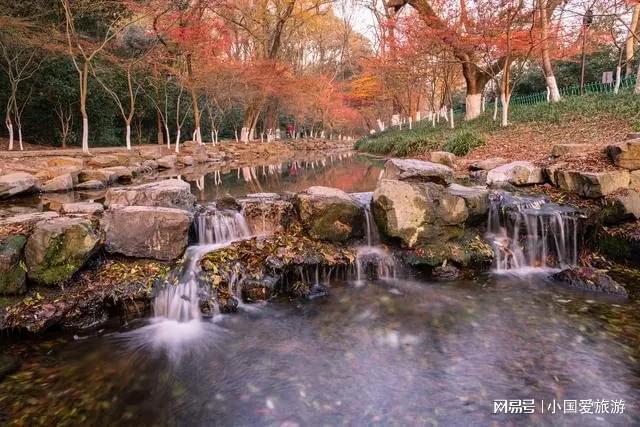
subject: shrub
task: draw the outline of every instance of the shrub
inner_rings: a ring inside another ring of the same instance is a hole
[[[458,156],[463,156],[467,154],[472,150],[485,144],[485,141],[470,131],[462,131],[452,135],[442,147],[444,151],[448,151]]]

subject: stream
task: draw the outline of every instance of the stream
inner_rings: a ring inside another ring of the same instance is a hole
[[[573,425],[577,426],[630,425],[640,424],[640,304],[634,278],[620,278],[628,287],[630,300],[571,290],[547,279],[547,266],[539,262],[554,250],[561,263],[574,264],[578,238],[573,213],[541,207],[523,198],[514,202],[508,225],[494,209],[489,232],[510,256],[498,259],[494,269],[475,278],[436,281],[401,269],[381,245],[369,212],[366,217],[367,238],[359,249],[354,273],[328,278],[329,296],[308,300],[274,299],[262,304],[240,304],[238,313],[203,318],[197,309],[197,261],[204,253],[249,236],[239,214],[216,214],[199,222],[197,243],[188,248],[185,264],[176,273],[179,284],[157,293],[153,317],[76,334],[58,333],[0,341],[5,351],[21,361],[21,369],[0,382],[0,423],[91,425],[238,425],[243,426],[368,425]],[[249,170],[248,179],[228,176],[216,185],[218,174],[207,175],[198,183],[191,183],[201,200],[214,200],[221,190],[236,195],[259,191],[298,191],[311,185],[330,185],[353,193],[373,190],[380,166],[358,156],[334,163],[307,165],[302,174],[291,176],[291,165],[264,176]],[[509,239],[516,229],[536,234],[539,229],[551,230],[551,235],[529,236],[530,250],[518,254]],[[497,401],[525,402],[533,398],[533,413],[495,413]],[[565,401],[576,401],[576,413],[565,413]],[[355,196],[366,206],[370,202],[371,192]],[[625,401],[622,413],[612,413],[615,402]]]

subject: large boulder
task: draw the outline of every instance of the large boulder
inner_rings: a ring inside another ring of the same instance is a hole
[[[102,182],[98,180],[90,180],[77,184],[74,189],[81,190],[100,190],[105,188],[105,184]]]
[[[477,161],[469,164],[468,169],[471,171],[488,171],[499,167],[508,163],[509,163],[509,160],[504,158],[498,157],[494,157],[496,158],[491,158]]]
[[[23,250],[27,240],[25,236],[19,235],[11,236],[0,242],[0,295],[14,295],[26,292],[26,272],[23,266]]]
[[[557,170],[555,174],[557,183],[556,185],[566,191],[573,192],[585,198],[599,198],[610,194],[618,190],[628,188],[630,181],[630,175],[628,170],[620,170],[601,172],[585,172],[573,170]]]
[[[631,170],[636,170],[640,169],[640,139],[633,139],[619,143],[607,146],[605,150],[612,162],[616,165],[623,168]]]
[[[98,155],[89,159],[87,163],[90,166],[101,168],[109,167],[114,166],[119,166],[123,164],[121,158],[115,155]]]
[[[106,168],[102,169],[86,169],[80,172],[78,176],[78,182],[82,183],[90,181],[101,181],[104,185],[108,185],[116,181],[116,173]]]
[[[38,181],[36,177],[26,172],[16,172],[0,176],[0,199],[7,198],[20,194],[36,191],[38,186]]]
[[[632,189],[625,189],[616,192],[609,196],[607,196],[605,208],[603,210],[603,219],[606,223],[613,224],[629,220],[640,219],[640,192]]]
[[[454,196],[463,198],[469,213],[469,222],[478,223],[486,220],[490,205],[489,198],[489,190],[485,187],[479,186],[468,187],[453,183],[447,189],[448,193]]]
[[[296,214],[293,204],[288,200],[281,199],[276,193],[269,197],[255,197],[255,195],[248,195],[247,198],[238,201],[242,207],[242,212],[246,220],[252,235],[264,236],[284,231],[296,220]],[[262,193],[267,196],[267,193]]]
[[[73,190],[74,186],[74,180],[71,174],[67,173],[67,174],[60,175],[44,183],[40,189],[44,192],[51,192],[68,191]]]
[[[396,180],[422,182],[432,182],[444,185],[449,184],[453,178],[453,170],[450,168],[441,164],[424,161],[409,159],[390,159],[386,162],[383,176],[385,179]]]
[[[421,241],[429,240],[434,241],[447,241],[460,235],[464,231],[462,226],[469,216],[469,212],[464,198],[449,193],[445,187],[431,183],[421,183],[382,179],[374,192],[372,206],[375,220],[382,232],[390,237],[399,238],[406,246],[411,247]]]
[[[105,234],[105,243],[107,251],[134,257],[151,258],[162,260],[174,260],[182,255],[188,243],[188,234],[194,216],[187,210],[163,207],[145,206],[127,206],[113,208],[106,211],[103,217],[101,224]]]
[[[363,236],[364,212],[357,202],[342,190],[326,187],[314,186],[297,195],[294,202],[297,209],[304,228],[312,238],[337,242],[342,242],[354,237]]]
[[[430,160],[431,162],[444,165],[448,167],[453,168],[455,164],[456,159],[456,155],[452,153],[444,151],[436,151],[430,153]]]
[[[167,155],[157,159],[157,162],[158,168],[163,169],[173,169],[176,165],[177,160],[177,156],[175,155]]]
[[[507,184],[518,186],[522,186],[536,184],[540,184],[544,182],[542,170],[541,168],[527,161],[514,161],[490,170],[487,175],[487,185],[499,186]]]
[[[61,209],[62,213],[68,214],[91,215],[98,215],[103,213],[104,209],[102,204],[93,202],[75,202],[71,203],[66,203],[62,204]]]
[[[124,184],[130,184],[135,174],[132,169],[133,168],[122,166],[111,166],[113,167],[104,168],[97,171],[112,175],[111,176],[110,179],[111,182],[118,182]]]
[[[100,240],[93,227],[91,221],[81,218],[73,218],[61,217],[37,223],[34,231],[29,238],[26,245],[25,255],[28,278],[40,284],[49,286],[63,283],[72,277],[75,272],[82,267],[97,247]]]
[[[135,186],[119,188],[112,188],[107,191],[105,198],[105,205],[108,207],[116,205],[129,206],[153,206],[192,210],[196,200],[192,193],[189,183],[178,179],[168,179],[164,180]]]
[[[563,270],[550,276],[552,280],[561,282],[573,288],[584,291],[606,293],[626,297],[628,296],[627,290],[605,273],[589,267],[576,267]]]

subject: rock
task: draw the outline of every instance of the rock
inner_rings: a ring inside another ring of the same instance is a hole
[[[584,172],[572,170],[557,170],[556,173],[557,186],[566,191],[573,192],[583,197],[590,198],[598,198],[612,193],[620,189],[628,188],[630,181],[630,175],[628,170],[622,170],[603,172]]]
[[[59,217],[59,213],[48,211],[44,212],[38,212],[26,213],[8,217],[0,220],[0,225],[24,224],[25,225],[34,224],[41,221],[54,218]]]
[[[177,156],[175,155],[167,155],[157,159],[158,168],[163,169],[172,169],[175,167],[177,160]]]
[[[509,163],[509,160],[501,157],[496,157],[474,162],[469,165],[468,168],[471,171],[488,171],[499,167],[508,163]]]
[[[15,295],[24,293],[27,289],[26,284],[26,272],[23,266],[23,250],[27,240],[25,236],[18,235],[10,236],[0,243],[0,295]]]
[[[62,213],[69,214],[78,214],[95,215],[103,213],[104,209],[102,204],[98,203],[90,202],[78,202],[74,203],[66,203],[62,205]]]
[[[557,162],[544,167],[543,168],[543,173],[544,179],[553,185],[558,186],[557,182],[557,177],[558,171],[567,168],[567,162]]]
[[[106,172],[107,174],[111,174],[110,178],[110,182],[117,182],[123,184],[127,184],[131,183],[134,176],[134,174],[131,168],[123,166],[115,166],[97,170],[100,172]]]
[[[59,156],[57,157],[51,157],[46,160],[47,165],[51,167],[62,167],[71,166],[80,168],[84,167],[84,161],[82,158],[78,158],[66,156]]]
[[[173,260],[178,258],[183,254],[188,242],[188,235],[193,216],[189,211],[173,208],[149,206],[128,206],[108,209],[104,214],[101,224],[105,234],[105,243],[107,251],[134,257],[151,258],[162,260]]]
[[[432,274],[435,277],[443,279],[457,279],[460,275],[460,270],[454,266],[449,264],[449,265],[438,266],[433,269]]]
[[[270,198],[261,199],[253,197],[240,200],[243,215],[246,220],[252,235],[265,236],[284,231],[290,227],[296,220],[296,214],[294,206],[291,202],[277,198]]]
[[[522,186],[526,185],[539,184],[544,182],[543,178],[542,169],[527,161],[514,161],[490,170],[487,175],[487,185],[502,186],[500,185],[511,184],[517,186]]]
[[[613,163],[617,166],[631,170],[636,170],[640,169],[640,139],[632,139],[620,143],[607,146],[605,151]]]
[[[379,182],[374,194],[372,205],[375,220],[382,232],[390,237],[399,238],[406,246],[411,247],[420,241],[431,240],[446,241],[460,235],[463,230],[461,225],[467,220],[469,213],[465,201],[462,197],[449,194],[444,187],[431,183],[418,183],[384,179]]]
[[[36,177],[26,172],[16,172],[0,176],[0,199],[6,198],[25,193],[36,191],[38,186],[38,182]]]
[[[486,184],[488,171],[484,170],[471,170],[473,171],[469,171],[469,178],[472,182],[484,185]]]
[[[112,188],[107,191],[105,198],[105,206],[110,207],[115,205],[130,206],[153,206],[192,210],[195,203],[195,197],[191,192],[191,187],[187,182],[177,179],[169,179],[136,186],[117,188]]]
[[[89,159],[87,163],[88,165],[100,168],[104,168],[114,166],[119,166],[122,164],[120,158],[115,155],[98,155]]]
[[[409,160],[397,159],[390,159],[386,162],[383,176],[385,179],[396,180],[422,182],[432,182],[444,185],[448,184],[452,181],[453,175],[452,169],[446,166],[437,163],[408,159]]]
[[[461,236],[448,242],[434,241],[426,241],[418,245],[406,261],[411,265],[416,266],[428,266],[434,268],[441,266],[446,263],[453,263],[457,266],[468,268],[472,268],[476,271],[488,269],[492,264],[495,255],[491,245],[482,239],[473,229],[469,229]]]
[[[158,163],[154,160],[149,159],[151,160],[146,160],[142,162],[142,168],[147,171],[150,172],[159,168]]]
[[[195,162],[193,157],[191,156],[180,156],[177,161],[184,166],[193,166]]]
[[[245,196],[246,198],[251,199],[279,199],[280,195],[276,193],[250,193]]]
[[[68,191],[73,190],[74,184],[74,180],[71,174],[67,173],[56,177],[44,183],[40,189],[44,192],[51,192]]]
[[[453,168],[456,160],[456,156],[452,153],[444,151],[436,151],[430,153],[430,162],[441,164]]]
[[[337,242],[342,242],[354,237],[361,237],[363,233],[364,213],[358,203],[342,190],[327,187],[316,186],[308,188],[305,192],[296,195],[295,204],[304,228],[312,238]]]
[[[607,197],[605,206],[602,210],[602,218],[605,223],[610,224],[615,224],[634,219],[640,219],[640,192],[630,189],[627,189],[618,191]]]
[[[97,190],[105,188],[105,184],[103,182],[96,180],[88,180],[90,181],[83,182],[75,186],[75,189],[80,190]]]
[[[82,183],[90,181],[98,181],[102,182],[105,186],[110,184],[116,181],[116,176],[115,172],[105,168],[106,169],[86,169],[80,172],[78,176],[78,182]]]
[[[82,218],[74,218],[60,217],[37,223],[34,231],[29,238],[26,245],[25,256],[28,278],[40,284],[49,286],[63,283],[71,278],[73,274],[81,268],[97,247],[99,239],[90,221]]]
[[[241,206],[236,199],[229,195],[226,195],[216,200],[216,208],[222,210],[232,210],[239,211],[241,208]]]
[[[456,184],[451,184],[447,190],[449,194],[463,198],[469,213],[468,223],[469,222],[477,223],[486,220],[490,205],[489,200],[489,191],[486,187],[480,186],[469,187]]]
[[[606,274],[590,267],[575,267],[563,270],[550,276],[552,280],[558,281],[580,290],[595,292],[599,292],[621,296],[626,298],[628,294],[625,288]]]
[[[582,153],[590,149],[589,145],[583,144],[555,144],[552,148],[551,153],[551,157],[558,157],[569,154],[575,154]]]
[[[638,171],[631,171],[630,174],[630,182],[629,187],[635,190],[640,190],[640,170],[636,170]]]

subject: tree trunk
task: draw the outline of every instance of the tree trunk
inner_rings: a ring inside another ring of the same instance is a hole
[[[178,153],[179,153],[179,147],[181,134],[181,130],[179,127],[177,130],[175,142],[175,152]]]
[[[629,31],[629,35],[626,41],[626,69],[625,76],[630,76],[633,71],[633,64],[632,60],[634,55],[634,46],[635,38],[634,34],[636,33],[638,27],[638,23],[640,15],[640,3],[636,3],[634,7],[631,24]]]
[[[7,127],[9,134],[9,141],[8,150],[13,150],[14,146],[14,134],[13,125],[11,119],[7,116],[5,123]]]
[[[126,124],[126,146],[127,150],[131,150],[132,149],[131,142],[131,126],[130,121],[127,121]]]
[[[86,103],[88,87],[88,77],[89,69],[88,64],[86,61],[83,66],[83,70],[79,73],[80,75],[80,110],[82,118],[82,151],[85,153],[89,153],[89,145],[88,141],[89,127],[88,115],[86,109]]]
[[[636,77],[636,81],[634,89],[634,94],[640,94],[640,62],[638,65]]]
[[[160,113],[157,110],[157,141],[158,145],[163,145],[164,143],[164,137]]]
[[[549,100],[553,103],[559,102],[561,98],[555,77],[550,57],[550,53],[548,43],[548,21],[547,10],[545,1],[539,0],[538,2],[541,33],[541,43],[542,63],[543,73],[545,77],[547,87],[549,91]]]
[[[470,93],[467,90],[467,94],[465,100],[466,111],[465,112],[465,120],[472,120],[479,117],[481,113],[481,107],[482,97],[481,93]]]
[[[453,129],[454,129],[455,125],[454,124],[454,111],[452,107],[449,110],[450,118],[449,123],[450,121],[450,128]]]
[[[18,124],[18,135],[19,147],[20,151],[22,151],[24,150],[23,146],[23,142],[22,129],[20,124]]]
[[[509,102],[510,96],[506,94],[503,92],[501,95],[502,114],[501,115],[501,127],[506,127],[509,125],[508,118],[508,114]]]
[[[616,68],[616,76],[615,81],[614,94],[618,94],[621,81],[621,67],[619,63]]]
[[[257,101],[249,106],[245,112],[245,115],[243,123],[243,128],[247,129],[246,133],[241,135],[242,142],[248,143],[250,140],[256,125],[262,107],[263,101]]]

